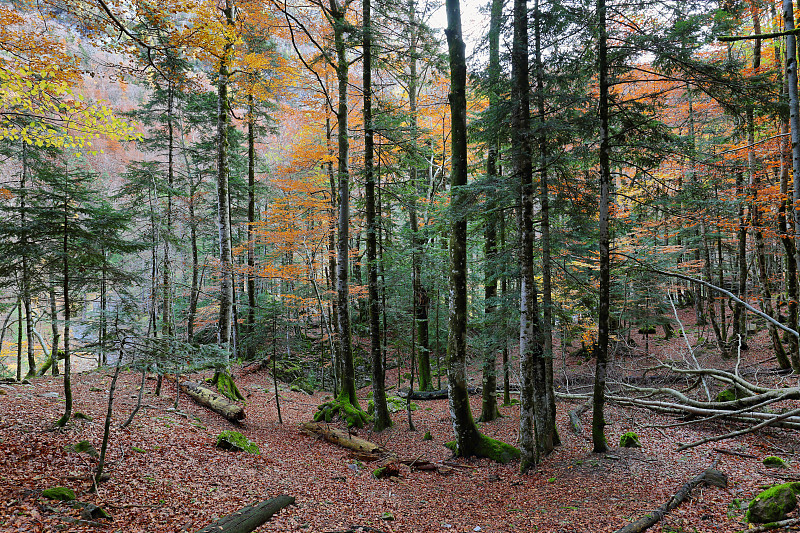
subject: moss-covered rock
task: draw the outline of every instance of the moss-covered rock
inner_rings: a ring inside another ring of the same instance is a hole
[[[762,462],[766,467],[773,468],[787,468],[788,466],[786,462],[782,458],[774,456],[769,456],[764,458]]]
[[[641,446],[638,435],[635,432],[629,431],[620,436],[620,446],[626,448],[640,448]]]
[[[219,434],[216,441],[216,446],[222,449],[234,451],[243,451],[257,455],[261,454],[258,446],[250,441],[243,435],[241,433],[230,430],[226,430]]]
[[[53,500],[68,501],[72,501],[76,499],[75,492],[71,489],[64,487],[53,487],[42,490],[42,497]]]
[[[358,407],[353,405],[343,397],[339,399],[327,402],[319,406],[317,412],[314,416],[314,421],[319,422],[323,421],[330,422],[337,416],[344,420],[349,427],[356,427],[361,428],[373,419],[369,414]]]
[[[94,446],[87,440],[82,440],[72,445],[68,445],[64,447],[65,452],[80,453],[85,453],[95,458],[99,457],[99,454]]]
[[[785,519],[788,513],[795,509],[797,505],[797,495],[800,494],[800,482],[793,482],[774,486],[764,491],[757,496],[750,503],[746,515],[746,521],[753,523],[766,523],[773,522]]]

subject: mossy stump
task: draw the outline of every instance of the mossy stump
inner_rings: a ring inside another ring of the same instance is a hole
[[[99,457],[99,454],[94,446],[87,440],[83,440],[71,445],[67,445],[63,448],[66,452],[79,453],[85,453],[90,456],[95,458]]]
[[[641,448],[641,444],[638,435],[634,432],[630,431],[623,434],[620,438],[620,447],[629,448]]]
[[[479,434],[479,440],[471,451],[473,456],[485,458],[504,464],[520,458],[521,454],[518,448],[504,442]],[[457,455],[466,455],[458,450],[456,441],[451,441],[443,444]]]
[[[250,441],[243,435],[237,431],[226,430],[219,434],[216,441],[216,446],[219,448],[232,451],[244,451],[256,455],[260,455],[260,450],[258,446]]]
[[[42,490],[42,497],[53,500],[68,501],[72,501],[76,499],[76,495],[73,490],[65,487],[53,487]]]
[[[345,400],[332,400],[319,406],[317,412],[314,416],[314,422],[331,422],[337,415],[346,422],[348,427],[354,427],[361,428],[371,421],[371,416],[358,407]]]
[[[755,523],[767,523],[779,521],[785,519],[788,513],[797,508],[797,495],[800,494],[800,482],[793,482],[774,486],[764,491],[754,498],[750,503],[745,517],[748,522]]]

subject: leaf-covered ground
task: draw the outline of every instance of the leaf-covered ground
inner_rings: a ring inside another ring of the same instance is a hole
[[[570,429],[567,412],[579,404],[559,403],[558,424],[563,444],[531,475],[519,475],[518,464],[500,465],[484,460],[457,460],[464,467],[452,469],[450,475],[401,469],[400,478],[374,479],[370,463],[362,463],[344,450],[301,432],[299,427],[330,394],[320,393],[311,396],[279,386],[283,425],[278,424],[271,375],[265,372],[237,375],[238,385],[247,398],[245,422],[235,426],[181,395],[178,412],[173,410],[174,384],[166,383],[160,398],[152,394],[156,382],[147,380],[143,408],[128,429],[118,429],[135,404],[140,375],[122,372],[117,389],[107,466],[111,478],[95,492],[90,491],[95,459],[64,448],[84,439],[100,448],[111,373],[108,369],[77,374],[73,379],[76,408],[93,419],[72,421],[65,430],[53,431],[52,424],[63,411],[62,380],[44,377],[29,384],[0,386],[0,531],[48,531],[191,532],[245,505],[284,493],[296,497],[296,502],[257,531],[341,532],[362,525],[386,532],[611,532],[662,504],[683,483],[718,459],[718,468],[730,476],[728,489],[704,487],[651,531],[728,532],[745,529],[742,509],[734,502],[749,500],[766,485],[800,478],[797,465],[800,440],[794,432],[772,429],[733,440],[709,444],[678,453],[675,444],[734,429],[730,423],[664,428],[676,421],[644,411],[608,407],[607,437],[615,445],[621,434],[632,429],[641,436],[642,449],[613,448],[605,455],[592,454],[588,438],[576,436]],[[453,438],[446,401],[418,401],[419,409],[412,413],[417,431],[409,432],[405,412],[393,414],[394,427],[378,435],[362,429],[358,434],[406,457],[436,461],[449,460],[450,452],[441,444]],[[75,490],[79,500],[102,506],[114,516],[102,526],[80,522],[80,510],[41,497],[42,489],[61,485]],[[260,456],[224,451],[214,447],[216,435],[227,429],[237,429],[261,448]],[[742,364],[751,379],[795,385],[797,380],[754,369],[770,368],[770,362],[754,366],[770,356],[754,344]],[[503,418],[480,426],[484,434],[513,443],[518,431],[517,407],[502,407]],[[571,384],[591,374],[592,361],[570,357],[558,362],[557,375],[569,374]],[[681,338],[666,343],[650,339],[650,352],[679,357]],[[775,454],[789,461],[789,469],[771,471],[762,465],[761,458]],[[654,360],[634,355],[620,361],[626,368],[645,367]],[[473,413],[480,413],[480,396],[472,397]],[[715,364],[730,368],[735,362],[714,360]],[[590,411],[582,416],[587,436]],[[754,457],[718,453],[716,448]],[[422,439],[428,430],[433,440]]]

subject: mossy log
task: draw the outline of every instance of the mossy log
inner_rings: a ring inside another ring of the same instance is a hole
[[[383,447],[334,427],[330,427],[323,423],[309,422],[302,425],[304,430],[314,435],[320,436],[327,441],[347,449],[361,454],[380,455],[388,452]]]
[[[714,486],[722,487],[727,486],[727,476],[723,473],[715,469],[716,461],[715,464],[693,478],[680,487],[676,492],[666,503],[637,520],[616,531],[615,533],[641,533],[659,522],[672,510],[676,508],[685,500],[689,497],[693,489],[699,485],[704,483]]]
[[[210,524],[203,528],[197,531],[197,533],[250,533],[268,521],[276,513],[287,506],[295,503],[295,498],[287,495],[282,495],[277,497],[260,503],[247,506]]]
[[[586,402],[577,408],[569,411],[568,416],[569,414],[570,424],[572,429],[575,434],[579,436],[583,436],[583,431],[581,419],[581,415],[587,411],[591,406],[590,400],[587,400]]]
[[[243,407],[229,400],[223,396],[212,390],[207,388],[200,384],[190,381],[185,381],[180,384],[181,390],[198,403],[221,415],[231,421],[238,421],[244,419],[245,415]]]

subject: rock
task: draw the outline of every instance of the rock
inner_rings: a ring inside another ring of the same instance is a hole
[[[219,434],[216,441],[216,446],[219,448],[232,451],[245,451],[252,454],[259,455],[260,451],[259,447],[255,444],[248,440],[245,436],[238,432],[227,430]]]
[[[779,457],[773,456],[769,456],[764,458],[762,462],[766,467],[771,468],[788,468],[786,461]]]
[[[785,519],[788,513],[797,508],[797,495],[800,494],[800,482],[793,482],[774,486],[764,491],[757,496],[750,502],[746,516],[747,521],[753,523],[766,523],[778,521]]]
[[[95,520],[101,518],[109,519],[112,518],[110,514],[102,508],[90,503],[87,503],[84,508],[81,512],[81,518],[85,520]]]
[[[47,392],[39,394],[40,397],[49,398],[58,398],[60,397],[58,393],[56,392]]]
[[[638,435],[634,432],[630,431],[623,434],[620,438],[620,446],[627,448],[641,448],[641,446]]]
[[[68,488],[62,487],[51,487],[42,491],[42,496],[48,499],[54,500],[69,501],[75,500],[76,496],[74,491]]]

